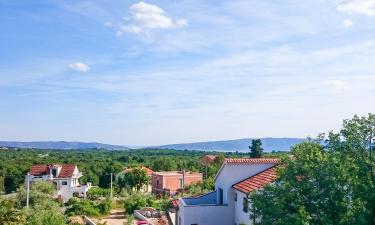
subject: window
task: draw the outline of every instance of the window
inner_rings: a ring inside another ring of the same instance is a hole
[[[67,181],[62,181],[62,185],[65,186],[67,185]]]
[[[234,199],[236,203],[237,201],[237,193],[235,193],[235,199]]]
[[[52,176],[55,177],[57,176],[57,170],[56,169],[52,169]]]
[[[249,198],[245,197],[243,199],[243,211],[246,213],[248,213],[249,208],[249,204],[248,199]]]
[[[180,178],[180,188],[183,188],[183,180],[184,179]]]
[[[156,186],[159,187],[159,180],[156,180]]]
[[[223,189],[219,188],[219,204],[222,205],[223,205]]]

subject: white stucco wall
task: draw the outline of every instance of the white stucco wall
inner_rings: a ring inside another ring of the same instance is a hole
[[[187,206],[183,207],[180,204],[179,208],[177,221],[181,218],[181,224],[178,221],[177,224],[179,225],[189,225],[193,224],[204,225],[233,225],[233,212],[234,212],[233,208],[227,205],[209,205]]]
[[[239,191],[235,190],[235,193],[237,193],[237,202],[235,202],[235,214],[234,212],[235,223],[238,225],[242,223],[246,224],[247,225],[252,225],[252,220],[250,220],[250,213],[245,213],[243,210],[243,199],[248,196],[243,193]],[[249,206],[250,208],[251,204],[249,201]]]
[[[234,193],[232,189],[232,185],[269,168],[276,164],[224,164],[220,173],[216,178],[215,183],[215,189],[223,188],[223,203],[228,205],[228,199],[234,199]],[[218,193],[217,199],[219,199],[219,191]]]

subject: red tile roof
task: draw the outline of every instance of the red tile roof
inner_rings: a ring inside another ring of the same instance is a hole
[[[262,163],[260,164],[267,163],[279,163],[280,161],[279,159],[275,158],[225,158],[224,163],[231,164],[253,164]]]
[[[42,164],[38,164],[32,166],[29,172],[31,176],[32,175],[37,176],[46,175],[50,174],[50,168],[54,166],[61,166],[61,169],[59,174],[57,178],[71,178],[73,175],[76,165],[72,164],[68,164],[56,165],[57,164],[51,165]]]
[[[213,163],[216,158],[216,156],[214,155],[206,155],[201,158],[201,163],[206,166],[211,165],[209,164]]]
[[[275,166],[274,166],[248,178],[233,185],[232,187],[237,190],[247,194],[258,189],[262,188],[267,185],[273,182],[277,179],[276,168]]]
[[[147,167],[143,166],[139,167],[139,168],[146,172],[147,175],[150,176],[154,173],[154,171]],[[125,173],[129,172],[133,170],[133,168],[126,168],[122,171]]]
[[[38,164],[37,165],[33,165],[30,170],[29,172],[31,176],[32,175],[37,176],[49,174],[49,169],[48,165]]]
[[[69,178],[73,177],[73,174],[76,167],[76,165],[72,164],[63,164],[60,172],[58,176],[58,178]]]
[[[152,175],[154,171],[147,167],[143,166],[141,166],[141,169],[145,171],[148,176],[151,176]]]

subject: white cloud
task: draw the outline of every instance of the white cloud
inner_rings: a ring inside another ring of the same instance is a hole
[[[81,62],[75,62],[77,63],[73,63],[69,65],[69,68],[78,72],[88,72],[90,69],[89,65],[86,64]]]
[[[347,28],[349,28],[353,26],[353,22],[349,19],[345,19],[343,22],[343,25]]]
[[[351,14],[360,14],[368,16],[374,16],[375,14],[375,0],[345,0],[340,2],[339,2],[337,6],[337,10],[344,13]]]
[[[143,33],[147,33],[152,30],[160,29],[164,29],[179,28],[188,26],[188,23],[186,19],[179,19],[175,20],[170,17],[168,17],[163,9],[156,5],[148,4],[141,1],[141,2],[134,4],[129,7],[130,17],[123,17],[125,23],[120,23],[116,28],[116,35],[119,36],[123,35],[125,33],[133,33],[138,34]]]

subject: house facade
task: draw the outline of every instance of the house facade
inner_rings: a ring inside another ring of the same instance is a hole
[[[55,184],[57,192],[57,197],[65,202],[74,197],[86,197],[88,191],[91,187],[91,183],[87,183],[86,185],[81,185],[79,182],[79,178],[83,176],[76,165],[72,164],[52,164],[48,165],[44,164],[37,165],[33,165],[30,170],[26,178],[26,182],[29,181],[31,185],[35,182],[41,181],[52,182]]]
[[[174,195],[183,189],[185,186],[202,181],[203,176],[202,173],[193,172],[177,171],[166,171],[164,172],[154,172],[152,175],[152,193],[156,195]]]
[[[276,180],[276,166],[279,159],[265,158],[238,158],[236,159],[226,159],[215,177],[215,189],[214,191],[198,197],[190,197],[180,198],[175,204],[176,214],[176,225],[237,225],[244,224],[249,225],[254,223],[250,217],[249,207],[251,209],[251,203],[248,198],[248,194],[265,186]]]

